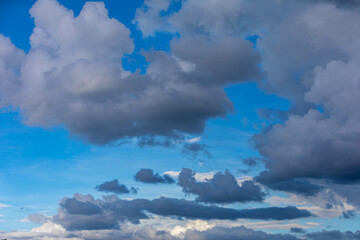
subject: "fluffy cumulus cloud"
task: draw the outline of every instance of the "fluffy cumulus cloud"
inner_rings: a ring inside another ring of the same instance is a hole
[[[180,2],[163,0],[161,5],[149,0],[144,2],[145,7],[138,10],[134,22],[146,37],[162,31],[181,34],[181,39],[171,41],[171,50],[183,60],[194,62],[197,57],[204,56],[202,63],[196,65],[200,68],[214,68],[206,62],[207,56],[217,50],[202,50],[213,43],[221,47],[227,41],[234,43],[242,36],[252,36],[257,50],[261,53],[262,80],[258,85],[265,90],[287,98],[291,103],[290,111],[279,113],[281,123],[270,126],[253,138],[254,146],[265,159],[266,170],[257,177],[257,181],[273,189],[313,197],[317,196],[322,190],[329,188],[341,195],[350,203],[359,206],[354,194],[345,184],[353,184],[354,190],[358,189],[360,162],[360,137],[360,111],[356,103],[360,102],[359,41],[360,32],[358,26],[360,9],[358,0],[340,1],[335,0],[309,1],[290,0],[270,1],[257,0],[251,1],[236,0],[232,1],[202,1],[192,0],[182,1],[179,11],[167,13],[168,9]],[[228,81],[239,74],[226,70],[226,74],[221,72],[211,73],[209,79],[227,76]],[[223,53],[217,53],[220,59],[227,52],[224,47]],[[331,180],[334,184],[324,181],[318,184],[319,179]],[[191,70],[191,65],[186,66]]]
[[[210,179],[206,179],[205,182],[198,182],[195,178],[195,173],[190,169],[184,168],[181,172],[178,178],[178,183],[182,188],[184,193],[189,193],[197,195],[196,201],[202,202],[213,203],[226,203],[241,202],[260,201],[264,200],[265,194],[260,187],[250,180],[243,182],[241,186],[239,186],[237,181],[233,175],[226,169],[225,173],[218,172]]]
[[[164,183],[171,184],[175,182],[173,178],[170,175],[166,174],[165,174],[161,176],[157,173],[153,173],[155,172],[151,169],[140,169],[136,174],[134,177],[136,181],[138,181],[144,183],[156,184],[157,183]]]
[[[337,58],[333,56],[322,64],[314,64],[309,78],[309,88],[305,91],[303,101],[319,106],[309,110],[303,114],[291,114],[284,123],[275,125],[263,133],[255,137],[255,145],[261,154],[270,159],[266,164],[268,171],[262,173],[257,179],[261,182],[270,185],[285,181],[293,181],[298,178],[310,178],[315,179],[326,178],[338,183],[355,183],[359,181],[360,157],[360,151],[358,147],[360,143],[360,112],[357,104],[360,100],[360,91],[359,54],[360,44],[354,40],[345,40],[357,38],[360,34],[359,28],[354,24],[349,25],[346,23],[359,21],[358,9],[338,8],[328,4],[322,4],[307,9],[299,15],[302,25],[311,35],[313,42],[311,46],[316,49],[317,46],[328,46],[345,55],[346,59]],[[342,29],[341,33],[332,29]],[[347,28],[341,28],[346,24]]]
[[[9,40],[1,36],[0,43],[1,104],[21,111],[25,123],[32,126],[48,126],[63,125],[73,134],[87,141],[102,144],[124,138],[139,137],[154,137],[159,136],[169,139],[179,138],[184,133],[201,133],[208,118],[225,116],[233,107],[224,90],[226,84],[251,80],[257,76],[260,57],[254,50],[250,42],[240,37],[225,37],[211,39],[201,36],[194,38],[181,37],[172,41],[172,52],[151,51],[144,53],[149,65],[145,74],[128,72],[122,66],[122,59],[125,53],[131,53],[135,48],[128,29],[114,18],[110,18],[104,4],[100,2],[87,2],[78,16],[74,17],[73,11],[65,8],[55,0],[38,0],[30,11],[35,23],[35,27],[31,36],[31,49],[26,55],[12,45]],[[152,4],[161,9],[166,7],[166,1]]]
[[[127,194],[131,193],[136,194],[137,192],[137,190],[133,187],[128,188],[128,187],[123,184],[120,184],[118,180],[116,179],[114,179],[114,180],[102,183],[102,184],[96,186],[95,189],[99,191],[111,193],[120,194]]]
[[[274,189],[301,194],[308,196],[314,196],[324,188],[313,183],[312,179],[326,178],[338,183],[357,183],[360,171],[359,129],[360,115],[358,105],[360,88],[358,67],[360,63],[359,42],[360,31],[356,23],[360,21],[358,1],[300,1],[296,0],[284,1],[246,1],[240,0],[224,2],[220,1],[203,1],[187,0],[182,3],[179,11],[169,14],[163,13],[175,2],[163,1],[161,6],[149,1],[144,1],[148,8],[138,10],[134,22],[148,37],[159,31],[179,33],[182,37],[171,42],[171,50],[182,60],[194,63],[201,55],[203,63],[199,61],[196,65],[199,69],[210,69],[208,80],[221,78],[230,83],[240,74],[226,68],[232,65],[224,58],[225,66],[220,67],[226,71],[213,73],[214,66],[207,62],[208,55],[228,56],[226,48],[221,49],[221,53],[211,46],[229,46],[233,49],[241,48],[243,44],[238,36],[256,36],[256,47],[261,54],[262,82],[258,84],[269,92],[273,92],[290,100],[293,108],[281,115],[283,122],[269,127],[262,133],[254,137],[254,146],[266,160],[266,170],[256,180]],[[155,24],[144,24],[148,19],[153,19]],[[191,65],[186,65],[187,69],[191,69]]]

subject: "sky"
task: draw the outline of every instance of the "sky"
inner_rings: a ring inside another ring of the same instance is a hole
[[[220,239],[243,240],[347,240],[360,239],[360,107],[360,2],[356,0],[109,0],[102,1],[67,0],[0,0],[0,239],[70,239],[74,240],[123,239],[203,240]]]

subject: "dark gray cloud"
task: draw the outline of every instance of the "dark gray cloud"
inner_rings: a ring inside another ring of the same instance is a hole
[[[159,183],[166,183],[171,184],[175,182],[173,178],[170,176],[166,174],[165,174],[161,176],[157,173],[153,173],[155,172],[151,169],[146,169],[142,168],[144,169],[139,170],[134,177],[136,181],[138,181],[144,183],[150,183],[154,184]]]
[[[275,181],[270,177],[271,178],[268,177],[269,173],[265,171],[255,178],[255,180],[275,190],[285,191],[288,192],[305,195],[306,196],[316,196],[320,191],[324,189],[324,187],[313,184],[309,181],[305,179],[293,179],[281,181]]]
[[[187,218],[208,220],[213,219],[224,219],[233,220],[241,218],[251,219],[274,220],[280,220],[302,218],[311,216],[310,212],[298,209],[294,207],[290,207],[281,208],[275,207],[252,209],[239,210],[214,206],[208,206],[189,201],[182,199],[166,198],[162,197],[162,198],[152,200],[150,204],[146,208],[146,210],[152,213],[163,216],[174,216]]]
[[[224,36],[219,39],[209,40],[209,36],[205,35],[188,36],[187,35],[171,42],[171,47],[173,54],[184,61],[196,64],[196,71],[194,71],[193,79],[189,78],[192,82],[196,78],[198,84],[223,85],[256,78],[259,77],[259,70],[258,66],[252,63],[259,63],[261,59],[259,55],[253,50],[253,46],[251,42],[238,37],[232,37]]]
[[[357,207],[360,207],[360,200],[358,196],[360,195],[360,187],[357,183],[357,185],[351,185],[333,184],[329,184],[328,187],[334,192],[340,195],[345,198],[347,202]]]
[[[360,155],[360,113],[358,109],[359,95],[359,42],[360,32],[357,24],[360,20],[358,8],[353,8],[359,4],[359,0],[336,0],[302,1],[294,0],[268,1],[258,0],[248,1],[236,0],[227,2],[215,1],[210,4],[202,4],[195,0],[189,0],[184,2],[180,10],[169,16],[161,16],[160,12],[169,6],[152,4],[148,1],[150,12],[139,8],[134,21],[147,36],[160,31],[178,32],[183,37],[171,43],[172,51],[181,58],[190,61],[205,55],[199,54],[204,52],[202,47],[213,45],[215,37],[219,42],[236,42],[232,37],[244,34],[258,36],[256,47],[261,53],[261,65],[264,77],[259,86],[270,92],[287,98],[291,103],[289,111],[279,112],[275,118],[281,118],[281,123],[271,126],[263,132],[254,137],[254,146],[267,161],[266,166],[267,170],[256,179],[274,189],[310,196],[314,196],[323,188],[312,183],[311,179],[325,178],[338,183],[359,183]],[[212,76],[230,76],[237,71],[228,71],[229,75],[219,72],[212,74],[212,65],[207,63],[207,56],[198,64],[199,68],[206,67]],[[356,202],[351,192],[343,192],[349,201]],[[209,56],[219,52],[215,49],[209,52]],[[226,82],[231,82],[232,77],[228,77]]]
[[[67,198],[59,205],[63,208],[66,209],[68,213],[72,214],[81,215],[92,215],[99,214],[103,213],[103,211],[100,207],[93,203],[89,201],[80,201],[76,198],[75,197],[73,198]]]
[[[305,236],[310,240],[353,240],[360,239],[360,231],[354,232],[346,231],[348,232],[332,231],[321,231],[323,232],[310,233]]]
[[[283,15],[283,21],[276,24],[270,19],[272,33],[259,40],[259,45],[264,51],[264,68],[268,75],[267,83],[269,88],[282,95],[298,103],[309,104],[299,112],[288,112],[286,117],[279,123],[271,126],[253,139],[255,148],[267,159],[266,166],[267,170],[260,175],[257,180],[275,189],[313,196],[321,189],[313,184],[311,179],[323,179],[342,184],[358,184],[360,180],[360,161],[360,151],[358,147],[360,143],[360,112],[356,102],[360,102],[359,93],[359,51],[359,42],[352,41],[348,44],[343,44],[349,39],[358,38],[360,34],[359,28],[354,24],[349,24],[345,30],[343,24],[360,20],[358,9],[353,9],[346,7],[337,7],[332,4],[326,4],[324,2],[341,4],[343,6],[358,3],[357,1],[288,1],[278,6],[288,10]],[[343,196],[347,195],[351,197],[351,192],[342,191]],[[335,34],[341,29],[345,31],[340,34]],[[294,98],[286,94],[298,96]],[[287,83],[279,86],[282,81]],[[289,87],[298,84],[296,88]],[[325,188],[330,185],[325,183]],[[291,17],[286,16],[290,13]]]
[[[96,186],[95,189],[102,192],[112,193],[119,194],[130,194],[128,193],[136,194],[137,192],[137,190],[133,187],[128,188],[128,187],[123,184],[119,184],[119,180],[115,179],[114,180],[102,183],[102,184]]]
[[[260,231],[255,231],[251,229],[246,228],[243,226],[239,227],[229,228],[220,227],[216,227],[206,231],[187,231],[185,235],[185,239],[200,240],[216,240],[220,239],[225,240],[299,240],[295,236],[288,234],[270,234]]]
[[[242,159],[243,164],[244,164],[250,167],[253,167],[257,165],[261,162],[265,162],[265,160],[261,158],[257,157],[250,157]]]
[[[240,187],[234,176],[227,170],[223,173],[219,172],[215,174],[213,178],[205,181],[206,182],[199,182],[194,178],[195,173],[190,169],[184,168],[181,172],[178,179],[178,184],[183,188],[183,192],[197,195],[196,201],[202,202],[213,203],[224,203],[241,202],[260,201],[264,200],[265,194],[258,185],[255,185],[253,181],[244,181]]]
[[[302,228],[300,228],[294,227],[289,230],[293,233],[296,233],[303,234],[307,232]]]
[[[211,155],[209,151],[208,150],[209,148],[210,147],[203,143],[196,142],[194,143],[187,143],[183,145],[182,149],[182,153],[187,157],[191,159],[196,159],[200,157],[211,158]]]
[[[336,6],[341,7],[349,8],[350,7],[358,7],[360,5],[360,1],[358,0],[322,0],[323,2],[332,3],[336,4]]]
[[[145,212],[161,216],[180,217],[190,219],[196,219],[211,220],[209,219],[235,220],[240,218],[266,220],[282,220],[311,217],[311,213],[305,210],[301,210],[290,206],[283,208],[275,207],[239,210],[230,208],[226,208],[210,205],[205,205],[183,199],[168,198],[164,197],[152,200],[142,199],[126,200],[122,200],[114,195],[106,197],[102,200],[97,200],[89,195],[85,196],[77,194],[72,198],[64,198],[61,203],[59,211],[54,220],[69,230],[92,229],[111,229],[118,228],[120,222],[128,221],[136,224],[142,219],[150,218]]]
[[[348,219],[350,219],[355,218],[356,214],[356,212],[352,210],[347,210],[349,211],[344,211],[343,214],[343,218]]]
[[[349,231],[345,232],[335,231],[325,231],[306,234],[299,237],[289,234],[280,234],[268,233],[261,231],[252,230],[243,226],[237,227],[216,227],[203,231],[191,230],[187,230],[184,235],[184,239],[173,235],[170,232],[165,230],[161,231],[157,230],[151,226],[148,225],[140,228],[136,228],[114,229],[110,231],[106,230],[86,231],[57,232],[42,232],[38,231],[34,232],[22,232],[18,231],[6,232],[1,232],[2,236],[8,239],[21,240],[27,239],[32,240],[47,239],[51,238],[58,239],[74,239],[74,238],[90,240],[126,240],[130,239],[135,240],[178,240],[182,239],[201,240],[284,240],[353,240],[360,239],[360,232],[353,232]]]

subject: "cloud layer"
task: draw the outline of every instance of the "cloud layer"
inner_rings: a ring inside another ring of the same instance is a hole
[[[124,222],[130,222],[134,224],[139,224],[141,220],[151,218],[146,212],[160,216],[175,217],[179,217],[187,219],[200,219],[207,220],[214,219],[225,220],[248,219],[271,220],[280,220],[306,218],[313,215],[308,211],[289,206],[284,208],[276,207],[237,210],[237,209],[219,207],[212,205],[205,205],[183,199],[170,198],[164,197],[151,200],[144,199],[124,200],[120,199],[114,195],[105,197],[103,200],[96,199],[90,195],[75,194],[73,198],[64,198],[61,202],[59,211],[55,218],[55,222],[70,230],[85,230],[108,229],[115,229],[119,227],[119,223]]]

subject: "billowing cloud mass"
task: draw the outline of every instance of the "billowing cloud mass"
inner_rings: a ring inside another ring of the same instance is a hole
[[[95,189],[99,191],[111,193],[120,194],[127,194],[131,193],[136,194],[137,192],[137,190],[133,187],[128,188],[128,187],[123,184],[119,184],[119,180],[115,179],[114,180],[102,183],[102,184],[96,186]]]
[[[163,137],[167,139],[179,138],[184,133],[202,133],[207,119],[224,116],[234,109],[223,88],[229,83],[242,82],[256,78],[258,74],[258,65],[260,58],[253,48],[251,42],[240,37],[225,37],[213,39],[205,37],[175,39],[172,43],[172,52],[153,51],[143,52],[149,64],[146,74],[132,73],[122,68],[122,59],[125,53],[131,53],[135,48],[128,29],[114,18],[110,18],[103,2],[87,2],[78,16],[74,17],[73,11],[65,8],[55,0],[38,0],[29,12],[35,21],[35,27],[30,38],[31,46],[29,53],[25,55],[2,36],[0,42],[1,48],[0,59],[10,66],[1,66],[1,105],[20,109],[26,125],[47,127],[62,125],[84,140],[99,144],[107,143],[118,139],[136,137]]]
[[[130,222],[135,224],[139,224],[141,220],[151,218],[146,212],[160,216],[177,217],[181,217],[187,219],[199,219],[208,220],[212,219],[229,220],[235,220],[240,218],[266,220],[279,220],[303,218],[310,217],[312,214],[308,211],[289,206],[284,208],[276,207],[237,210],[237,209],[219,207],[212,205],[208,206],[183,199],[179,199],[163,197],[151,200],[144,199],[122,200],[114,195],[105,197],[103,200],[96,199],[90,195],[75,194],[73,198],[64,198],[61,203],[57,214],[54,218],[55,222],[70,230],[114,229],[119,227],[119,223],[124,222]]]
[[[134,177],[136,181],[138,181],[144,183],[156,184],[157,183],[166,183],[171,184],[175,182],[174,180],[170,175],[166,174],[165,174],[161,176],[157,173],[154,174],[153,170],[151,169],[142,169],[138,171]]]
[[[260,201],[264,200],[265,194],[258,185],[257,185],[252,181],[244,181],[240,187],[234,176],[226,169],[225,173],[218,172],[214,174],[213,178],[209,179],[204,182],[198,182],[195,178],[195,173],[190,169],[184,168],[181,172],[179,176],[179,184],[182,188],[184,193],[189,193],[197,195],[196,201],[202,202],[213,203],[224,203],[241,202]]]
[[[360,151],[358,147],[360,143],[360,112],[357,104],[360,100],[360,94],[359,51],[360,45],[358,41],[349,41],[345,39],[355,39],[360,35],[360,31],[356,24],[347,24],[351,22],[360,21],[358,11],[352,11],[330,5],[320,4],[307,9],[297,16],[301,21],[303,28],[311,34],[313,42],[311,46],[314,50],[320,44],[336,50],[346,56],[345,60],[331,55],[325,63],[312,64],[312,69],[308,78],[309,86],[305,92],[303,101],[316,105],[319,109],[310,109],[302,115],[296,114],[291,114],[284,123],[275,125],[265,132],[255,137],[255,146],[261,154],[269,159],[266,165],[268,171],[262,173],[257,180],[269,185],[298,178],[326,178],[338,183],[355,183],[359,181],[360,157]],[[341,34],[333,31],[334,27],[343,30]],[[346,29],[340,27],[347,25]]]
[[[146,10],[139,9],[134,21],[146,37],[160,31],[177,32],[183,36],[178,40],[173,40],[171,44],[172,51],[177,53],[183,59],[191,61],[197,56],[204,56],[203,59],[208,59],[205,54],[190,54],[187,49],[201,53],[203,44],[198,44],[206,36],[211,39],[231,39],[232,43],[240,35],[257,36],[255,46],[261,53],[261,63],[264,79],[259,85],[266,90],[289,99],[293,107],[283,115],[283,121],[270,127],[253,139],[254,146],[267,160],[266,165],[267,171],[262,173],[256,180],[277,190],[287,191],[314,197],[322,188],[308,179],[326,178],[338,183],[354,183],[359,181],[360,135],[360,113],[357,104],[360,100],[359,41],[360,31],[357,24],[360,20],[358,1],[301,1],[295,0],[283,1],[264,1],[260,0],[248,1],[238,0],[226,2],[220,1],[202,1],[188,0],[183,3],[180,10],[172,14],[159,14],[171,4],[165,0],[161,6],[145,0]],[[222,78],[221,72],[210,75]],[[203,63],[207,68],[212,69],[211,65]],[[146,24],[149,20],[153,20],[153,24]],[[195,46],[189,48],[182,46]]]

